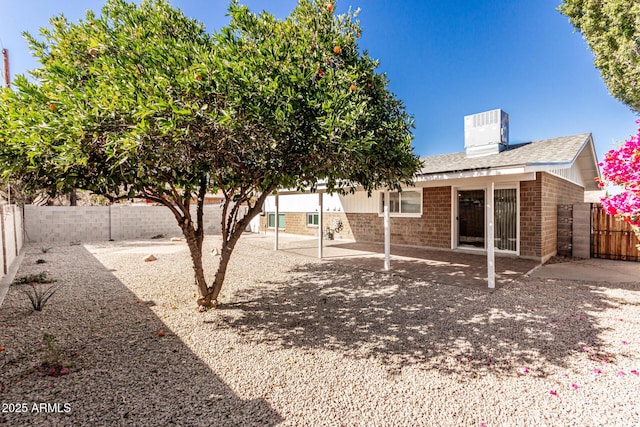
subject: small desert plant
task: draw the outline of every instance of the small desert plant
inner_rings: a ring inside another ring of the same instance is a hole
[[[68,369],[65,368],[61,360],[63,352],[60,349],[56,342],[56,338],[54,335],[44,332],[43,337],[42,344],[45,348],[45,358],[40,366],[41,374],[55,377],[65,375],[69,373]]]
[[[49,247],[42,247],[41,250],[42,253],[46,253],[53,248]]]
[[[81,245],[81,241],[71,241],[70,244],[70,246],[74,246]]]
[[[14,280],[13,283],[15,285],[36,283],[41,284],[52,283],[56,281],[55,279],[48,277],[47,272],[41,272],[41,273],[25,275]]]
[[[36,264],[43,264],[47,262],[46,260],[42,259],[37,259],[36,262]]]
[[[151,239],[161,239],[165,237],[165,235],[161,233],[162,234],[158,234],[151,237]]]
[[[51,286],[45,287],[36,285],[36,283],[29,283],[31,289],[22,291],[26,294],[30,301],[34,311],[42,311],[44,306],[50,298],[54,295],[58,288],[58,286]]]

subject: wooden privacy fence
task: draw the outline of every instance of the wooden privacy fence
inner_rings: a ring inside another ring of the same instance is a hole
[[[592,236],[591,251],[591,257],[597,258],[632,261],[640,261],[640,252],[637,247],[640,241],[633,231],[630,225],[617,217],[606,214],[601,204],[593,203],[591,209]]]

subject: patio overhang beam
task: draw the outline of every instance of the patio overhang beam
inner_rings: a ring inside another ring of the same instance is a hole
[[[491,177],[497,180],[503,177],[511,179],[515,175],[519,175],[518,180],[535,180],[535,174],[525,168],[525,166],[517,166],[519,167],[496,169],[480,169],[434,173],[430,174],[418,175],[415,180],[417,182],[423,182],[440,181],[460,179]]]

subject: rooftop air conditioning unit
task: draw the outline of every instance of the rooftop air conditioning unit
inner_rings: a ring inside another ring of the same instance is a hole
[[[500,109],[464,116],[465,144],[465,148],[467,157],[473,157],[496,154],[505,149],[508,145],[508,132],[509,118],[508,114]]]

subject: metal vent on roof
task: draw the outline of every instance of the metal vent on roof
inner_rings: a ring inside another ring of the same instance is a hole
[[[508,130],[509,118],[508,114],[499,109],[497,109],[464,117],[465,135],[465,148],[468,157],[480,156],[484,155],[495,154],[503,150],[508,144]]]
[[[473,119],[473,127],[482,127],[488,125],[494,124],[498,124],[500,119],[500,110],[493,110],[487,112],[479,113],[471,116]]]

